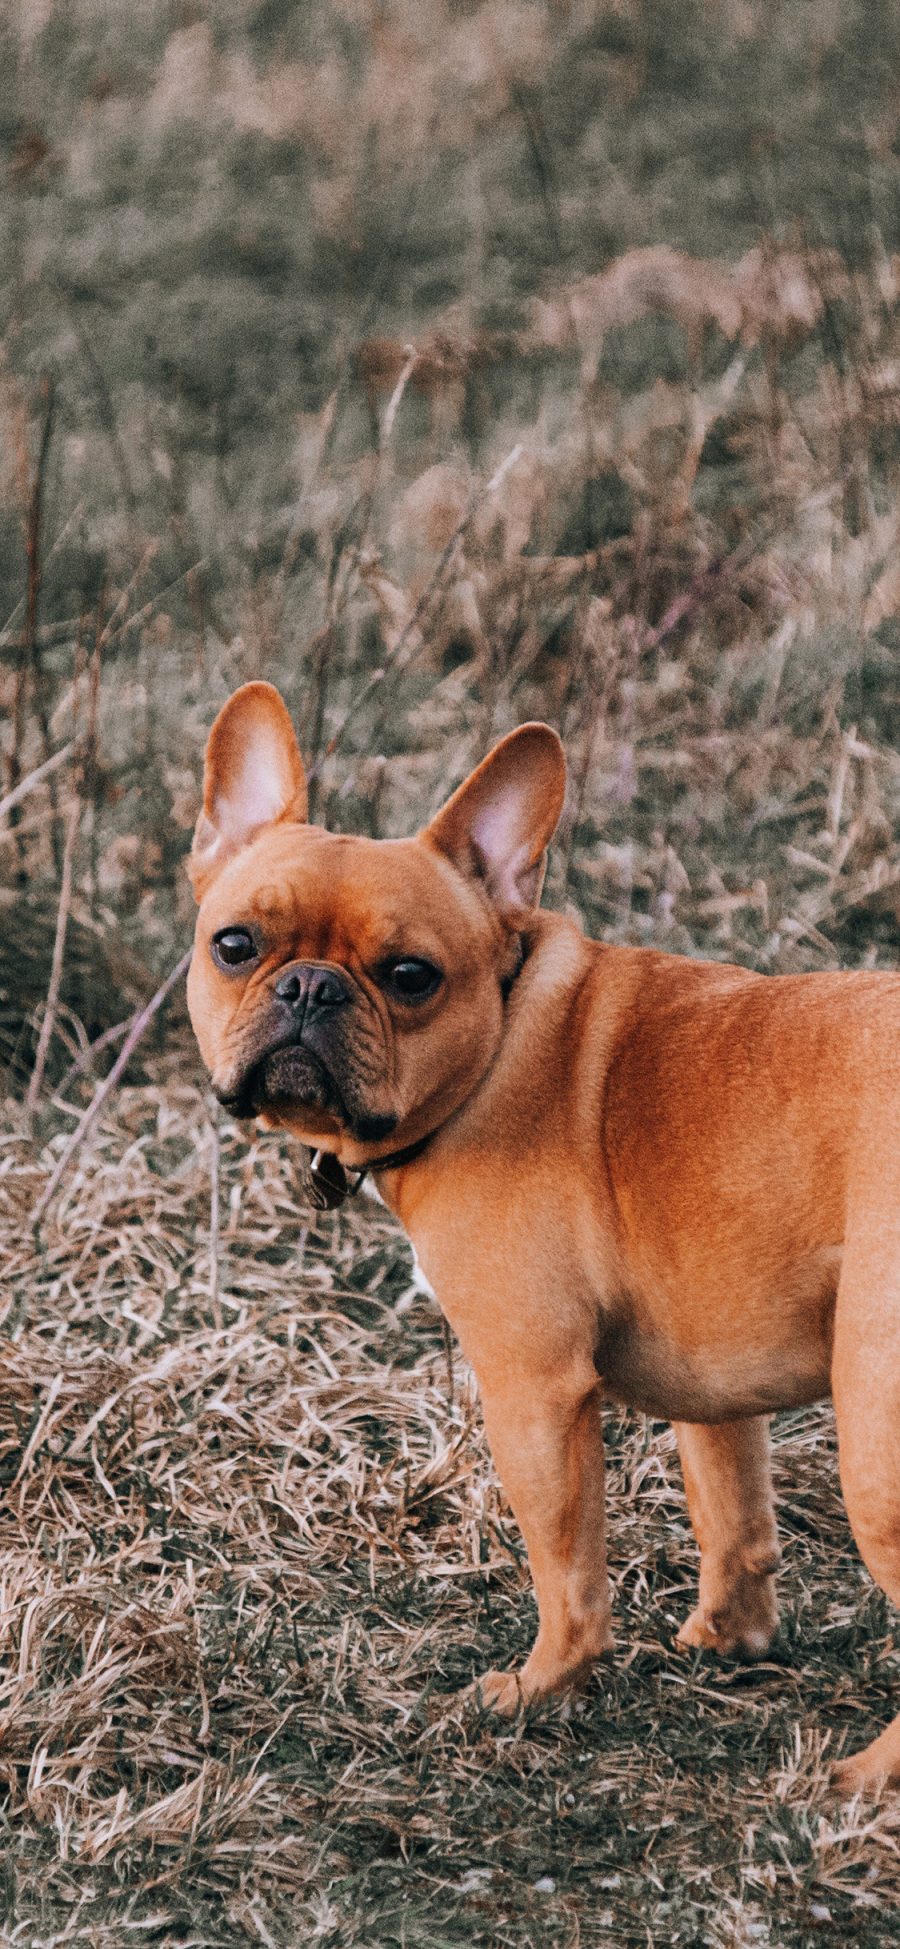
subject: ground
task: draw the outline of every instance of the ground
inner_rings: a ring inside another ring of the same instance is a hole
[[[4,1892],[9,1941],[331,1944],[716,1944],[887,1943],[899,1890],[900,1809],[836,1803],[827,1790],[828,1758],[867,1737],[890,1713],[893,1622],[857,1559],[839,1497],[830,1410],[803,1410],[778,1420],[776,1466],[785,1557],[783,1629],[768,1659],[752,1668],[676,1652],[673,1635],[691,1605],[697,1566],[670,1429],[608,1410],[610,1545],[618,1649],[580,1698],[507,1726],[483,1718],[466,1689],[487,1665],[522,1659],[535,1623],[520,1539],[492,1477],[471,1376],[445,1341],[434,1305],[415,1283],[408,1245],[374,1201],[320,1218],[304,1209],[297,1151],[214,1123],[204,1093],[171,1075],[164,1088],[126,1088],[64,1185],[35,1245],[25,1222],[43,1179],[26,1137],[4,1140],[3,1209],[6,1309],[0,1430],[4,1660],[0,1773],[7,1792]]]

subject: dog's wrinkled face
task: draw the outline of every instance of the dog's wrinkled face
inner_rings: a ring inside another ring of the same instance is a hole
[[[502,1009],[499,985],[490,975],[499,954],[489,915],[473,890],[454,884],[453,868],[415,841],[382,843],[333,835],[316,828],[286,825],[266,833],[224,869],[202,903],[189,1000],[203,1051],[220,1098],[237,1116],[263,1115],[323,1144],[340,1132],[376,1149],[421,1109],[428,1118],[434,1097],[443,1111],[448,1098],[461,1100],[486,1066],[498,1039]]]
[[[207,754],[203,811],[195,838],[191,870],[201,904],[187,997],[200,1048],[220,1100],[238,1117],[258,1117],[336,1152],[348,1164],[413,1143],[452,1113],[476,1087],[490,1065],[503,1034],[503,985],[516,963],[517,927],[539,894],[544,850],[560,809],[565,779],[559,742],[543,725],[513,733],[457,793],[427,830],[411,840],[382,841],[332,834],[306,823],[302,765],[284,704],[270,686],[251,683],[229,700],[214,727]]]

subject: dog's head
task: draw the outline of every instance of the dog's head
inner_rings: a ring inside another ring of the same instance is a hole
[[[559,738],[547,725],[529,723],[502,740],[423,831],[410,840],[382,841],[331,833],[307,823],[305,774],[286,706],[271,685],[251,682],[233,695],[213,725],[206,755],[203,809],[195,832],[190,871],[200,907],[188,986],[189,1011],[218,1098],[238,1117],[256,1117],[333,1151],[348,1165],[413,1144],[453,1113],[486,1074],[502,1038],[505,989],[518,964],[520,934],[540,896],[547,846],[562,808],[566,768]]]

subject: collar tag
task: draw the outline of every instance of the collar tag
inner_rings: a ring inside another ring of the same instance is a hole
[[[309,1166],[310,1201],[316,1210],[330,1210],[338,1208],[350,1196],[351,1188],[344,1168],[335,1155],[318,1148],[312,1155]]]
[[[308,1170],[309,1200],[316,1210],[334,1210],[357,1193],[367,1175],[399,1168],[415,1160],[430,1143],[436,1132],[432,1131],[403,1149],[372,1160],[355,1168],[355,1179],[352,1183],[345,1169],[335,1155],[320,1148],[311,1154]]]

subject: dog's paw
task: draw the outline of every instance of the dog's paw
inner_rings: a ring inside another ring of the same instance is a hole
[[[869,1763],[867,1752],[863,1751],[831,1764],[829,1783],[833,1792],[842,1798],[849,1799],[860,1794],[868,1800],[878,1800],[884,1793],[900,1784],[900,1775],[892,1775],[885,1765]]]
[[[777,1628],[778,1616],[773,1600],[769,1603],[759,1602],[748,1610],[731,1607],[712,1609],[699,1605],[678,1631],[675,1643],[681,1648],[697,1648],[712,1651],[719,1655],[758,1659],[766,1653]]]
[[[866,1775],[865,1769],[861,1769],[858,1764],[858,1756],[853,1756],[833,1763],[830,1769],[829,1782],[833,1790],[841,1797],[849,1798],[860,1792],[871,1791],[872,1784]]]
[[[530,1696],[523,1684],[522,1671],[508,1671],[490,1670],[475,1683],[474,1694],[476,1702],[481,1709],[505,1717],[514,1717],[528,1702]]]
[[[833,1790],[841,1796],[848,1798],[860,1793],[870,1798],[878,1798],[884,1791],[900,1787],[900,1722],[895,1722],[868,1747],[834,1763],[831,1769],[831,1783]]]

